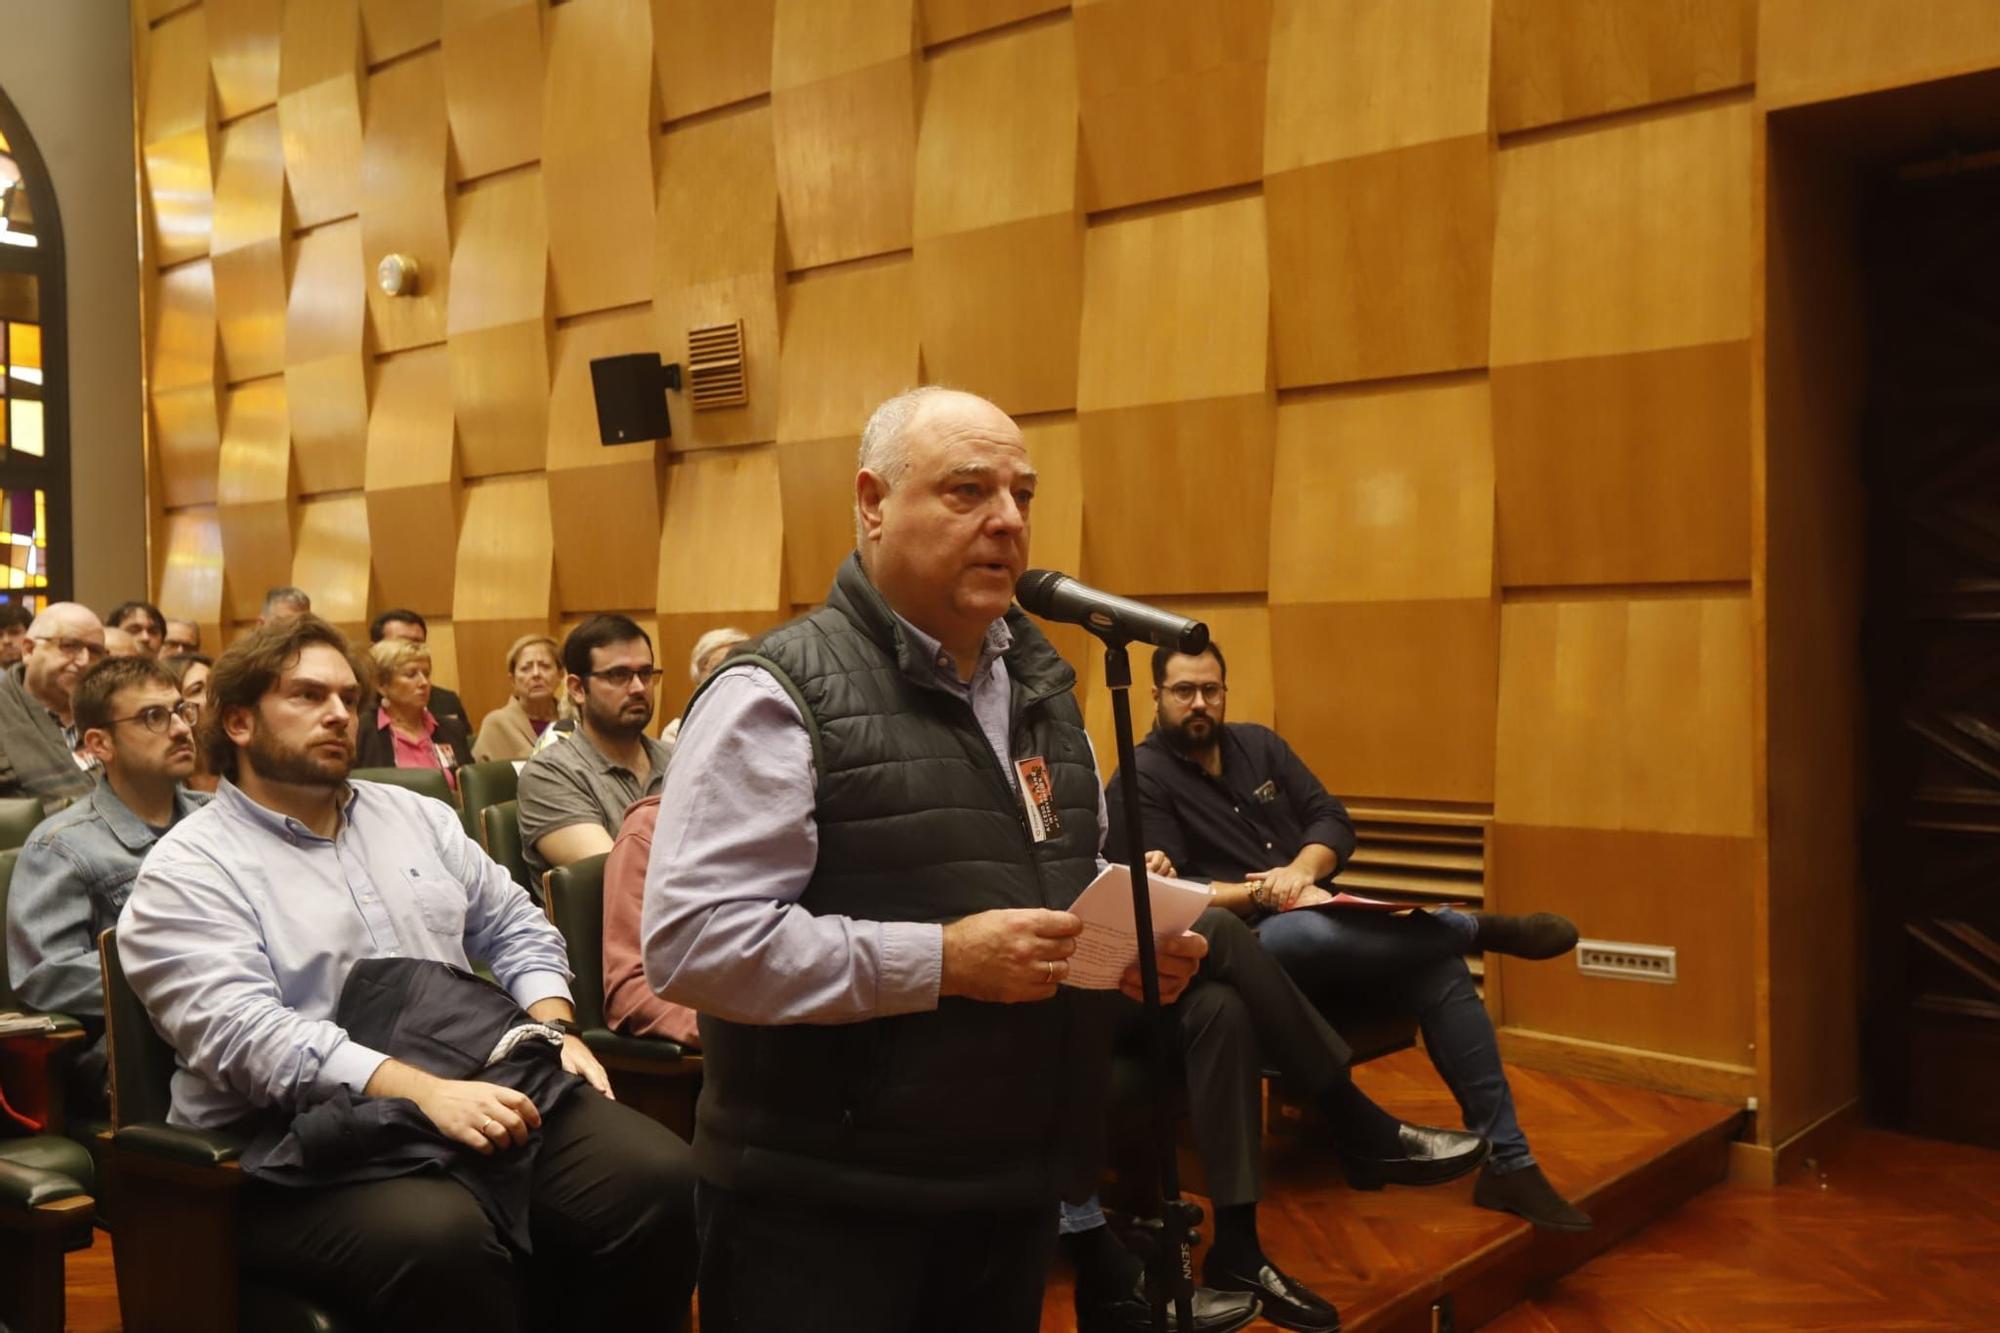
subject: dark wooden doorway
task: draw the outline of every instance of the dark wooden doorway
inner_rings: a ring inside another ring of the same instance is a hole
[[[1864,1026],[1866,1086],[1873,1118],[1917,1133],[2000,1146],[2000,152],[1935,153],[1881,172],[1862,198],[1869,373],[1861,465],[1868,505],[1868,563],[1863,635],[1869,743],[1862,839],[1869,964]]]

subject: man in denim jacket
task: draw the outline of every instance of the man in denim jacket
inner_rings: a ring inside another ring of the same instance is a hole
[[[102,931],[115,923],[146,855],[166,830],[209,798],[180,785],[194,768],[193,705],[185,704],[171,671],[154,659],[132,657],[101,661],[74,688],[73,713],[83,749],[103,765],[104,780],[87,796],[40,824],[20,852],[8,898],[7,944],[9,976],[23,1000],[41,1010],[67,1013],[83,1021],[94,1043],[77,1062],[70,1092],[72,1105],[86,1113],[103,1108],[107,1061],[102,1038],[104,1001],[95,941]]]

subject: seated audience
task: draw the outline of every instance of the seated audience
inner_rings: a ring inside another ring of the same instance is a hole
[[[144,656],[136,639],[126,631],[115,627],[107,626],[104,630],[106,657],[114,659]]]
[[[543,634],[527,634],[517,639],[509,648],[506,660],[511,687],[508,703],[488,713],[481,724],[472,753],[479,762],[506,760],[523,761],[534,753],[537,741],[557,718],[557,697],[564,681],[556,640]]]
[[[168,619],[161,652],[169,656],[198,654],[201,649],[201,636],[199,624],[190,620]]]
[[[85,670],[106,657],[105,632],[94,611],[77,603],[52,603],[29,626],[29,649],[23,661],[0,675],[0,796],[37,795],[51,814],[92,790],[91,761],[77,754],[78,737],[72,718],[72,692]]]
[[[663,1037],[696,1049],[700,1044],[695,1011],[657,996],[646,983],[640,936],[645,880],[660,797],[652,794],[629,807],[605,865],[603,888],[603,927],[604,1010],[606,1026],[625,1035]]]
[[[535,875],[586,857],[609,852],[626,810],[634,802],[660,790],[672,749],[644,732],[654,713],[653,686],[656,673],[651,640],[637,623],[622,615],[596,615],[568,634],[563,647],[567,691],[578,715],[571,740],[541,749],[520,772],[517,795],[524,856]]]
[[[1344,867],[1356,841],[1347,812],[1276,733],[1258,725],[1227,723],[1226,662],[1214,642],[1199,656],[1157,650],[1153,659],[1157,724],[1137,749],[1144,841],[1154,871],[1212,880],[1219,904],[1252,920],[1262,941],[1310,998],[1335,1014],[1390,1004],[1420,1018],[1427,1053],[1460,1104],[1467,1126],[1494,1145],[1473,1197],[1480,1206],[1519,1214],[1540,1227],[1586,1230],[1591,1219],[1558,1194],[1537,1165],[1518,1120],[1491,1021],[1462,958],[1466,952],[1490,951],[1537,959],[1555,957],[1575,946],[1576,928],[1560,916],[1417,911],[1403,915],[1309,910],[1333,897],[1325,885]]]
[[[166,657],[163,664],[175,674],[183,698],[199,712],[205,711],[207,703],[207,684],[212,666],[211,660],[198,652]],[[204,756],[197,745],[195,770],[183,781],[189,789],[206,793],[215,792],[217,785],[217,777],[208,770]]]
[[[40,1010],[66,1013],[83,1021],[94,1043],[74,1065],[71,1107],[87,1116],[105,1111],[106,1055],[102,1039],[104,1001],[95,940],[115,922],[146,854],[165,832],[208,799],[180,785],[195,766],[193,727],[199,713],[183,700],[171,671],[151,658],[136,657],[102,661],[84,674],[74,689],[74,717],[84,748],[102,764],[103,778],[90,794],[39,825],[19,852],[7,902],[8,974],[21,998]]]
[[[114,609],[105,622],[107,627],[122,630],[132,636],[139,654],[150,658],[160,656],[167,634],[167,622],[158,607],[143,601],[128,601]]]
[[[317,617],[300,615],[245,634],[217,660],[200,740],[224,781],[215,799],[171,830],[150,853],[119,922],[118,950],[134,990],[177,1055],[169,1120],[180,1126],[270,1133],[308,1110],[383,1107],[411,1133],[428,1137],[435,1169],[366,1161],[340,1185],[267,1183],[246,1169],[237,1241],[244,1268],[332,1306],[371,1330],[681,1327],[696,1269],[690,1150],[665,1128],[612,1100],[603,1067],[575,1035],[564,942],[523,891],[466,836],[454,811],[394,785],[348,781],[361,687],[343,635]],[[421,1068],[452,1055],[446,1029],[424,1032],[435,1006],[415,1006],[386,1025],[397,1041],[370,1046],[351,1035],[350,976],[384,977],[407,962],[467,971],[475,957],[489,965],[534,1051],[559,1040],[559,1097],[547,1106],[499,1080],[514,1061],[494,1058],[473,1078],[447,1078]],[[494,1219],[472,1189],[526,1193],[526,1215]],[[411,1052],[411,1063],[384,1053],[388,1044]]]
[[[385,611],[376,616],[370,626],[371,645],[388,639],[401,639],[424,645],[428,644],[428,627],[424,617],[412,610],[398,608]],[[454,691],[433,683],[429,707],[439,719],[454,718],[470,735],[470,723],[460,698]]]
[[[258,623],[262,627],[278,620],[311,613],[311,597],[300,587],[286,585],[270,588],[264,597]]]
[[[0,603],[0,669],[11,667],[21,661],[27,649],[27,631],[34,614],[26,607],[12,602]]]
[[[439,718],[429,709],[431,657],[425,644],[391,637],[374,644],[369,653],[375,674],[372,683],[376,705],[359,727],[358,766],[366,768],[431,768],[442,772],[454,790],[457,786],[457,768],[473,761],[469,741],[461,720]]]
[[[717,668],[736,645],[747,641],[750,636],[743,631],[733,627],[722,627],[705,632],[699,637],[690,653],[690,680],[697,689]],[[661,739],[670,745],[676,740],[682,721],[681,717],[675,717],[661,730]]]

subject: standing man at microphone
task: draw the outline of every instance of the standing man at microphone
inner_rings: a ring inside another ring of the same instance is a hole
[[[1059,1200],[1082,1201],[1094,1188],[1115,995],[1061,989],[1080,923],[1067,909],[1100,868],[1101,785],[1073,691],[1075,674],[1011,600],[1026,563],[1035,475],[1017,426],[988,401],[932,387],[884,402],[863,431],[855,490],[858,550],[840,566],[824,607],[743,646],[691,701],[665,785],[647,878],[641,934],[649,985],[699,1012],[706,1068],[696,1130],[703,1328],[713,1333],[1036,1329]],[[1162,996],[1177,997],[1207,945],[1190,934],[1161,947]],[[1021,790],[1047,782],[1055,817],[1031,833]]]

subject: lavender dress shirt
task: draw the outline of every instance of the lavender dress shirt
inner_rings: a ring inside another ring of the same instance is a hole
[[[402,788],[365,781],[350,783],[337,832],[331,840],[251,800],[225,778],[210,803],[177,823],[150,851],[119,920],[117,944],[129,980],[159,1030],[178,1053],[169,1121],[199,1128],[227,1127],[259,1107],[302,1108],[343,1086],[360,1093],[386,1055],[355,1042],[332,1019],[353,963],[375,957],[420,957],[469,968],[469,956],[482,959],[523,1009],[547,997],[571,998],[564,940],[511,877],[468,839],[454,809]]]
[[[728,1020],[766,1025],[851,1022],[936,1008],[942,961],[942,927],[933,923],[868,921],[812,913],[798,902],[815,869],[818,842],[814,817],[816,782],[809,735],[794,702],[767,670],[746,664],[726,669],[712,682],[682,726],[664,788],[647,874],[641,933],[648,985],[665,998]],[[1011,682],[1002,656],[1013,644],[1004,620],[989,626],[971,682],[960,681],[956,664],[934,638],[898,616],[899,631],[935,662],[939,683],[966,700],[1011,784],[1015,781],[1011,750]],[[1100,793],[1100,846],[1106,820]]]

